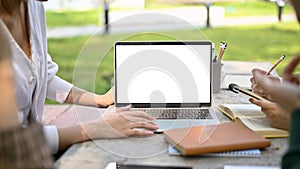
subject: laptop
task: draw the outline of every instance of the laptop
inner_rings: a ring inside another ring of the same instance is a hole
[[[211,107],[212,97],[211,78],[212,68],[212,42],[208,41],[157,41],[153,42],[135,41],[121,41],[115,43],[115,62],[114,66],[115,74],[115,107],[118,108],[131,104],[132,110],[142,110],[156,117],[155,123],[160,127],[159,131],[175,128],[182,128],[203,125],[219,124],[219,121],[214,111]]]

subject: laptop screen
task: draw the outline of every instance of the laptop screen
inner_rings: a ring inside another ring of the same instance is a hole
[[[211,65],[212,43],[208,41],[196,41],[188,42],[172,41],[160,42],[119,42],[115,43],[115,98],[116,106],[124,106],[130,104],[134,107],[188,107],[211,106]]]

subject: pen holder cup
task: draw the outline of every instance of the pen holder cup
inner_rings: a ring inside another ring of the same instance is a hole
[[[221,70],[223,65],[221,61],[217,61],[219,62],[213,62],[212,67],[212,89],[213,93],[219,93],[221,88]]]

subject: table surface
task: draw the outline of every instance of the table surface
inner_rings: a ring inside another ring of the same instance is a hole
[[[172,166],[191,166],[195,169],[218,169],[223,168],[224,165],[247,165],[280,166],[281,158],[288,146],[288,138],[283,138],[271,139],[271,146],[262,150],[262,157],[219,157],[197,156],[190,157],[176,156],[170,156],[167,151],[168,145],[164,140],[163,134],[157,134],[153,136],[144,138],[133,137],[122,139],[106,139],[94,140],[72,145],[59,160],[55,162],[55,167],[63,169],[83,168],[94,169],[102,169],[110,162],[116,161],[126,164],[138,164]],[[70,106],[66,105],[62,106],[48,105],[45,112],[44,123],[64,126],[85,121],[99,117],[103,113],[104,109],[99,109],[80,106]],[[230,120],[216,109],[216,105],[227,103],[249,103],[247,96],[236,94],[227,90],[221,90],[221,92],[213,95],[213,102],[212,106],[221,122],[230,122]],[[262,65],[258,63],[248,62],[226,62],[226,66],[227,70],[231,66],[244,64],[255,67]],[[269,64],[264,63],[266,68],[271,65]]]

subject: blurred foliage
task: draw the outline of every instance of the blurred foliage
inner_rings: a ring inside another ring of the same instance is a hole
[[[61,11],[46,11],[47,19],[47,26],[50,27],[73,26],[92,25],[103,25],[103,20],[104,8],[100,7],[96,9],[87,10],[83,11],[65,10]],[[222,1],[213,3],[212,6],[219,6],[224,7],[225,11],[225,17],[255,16],[264,15],[278,15],[276,4],[272,2],[259,0],[239,0],[241,1],[233,0],[228,1]],[[172,1],[150,0],[145,0],[145,8],[148,9],[169,8],[182,7],[195,7],[199,6],[199,8],[204,8],[204,5],[201,3],[185,3],[189,0],[183,1]],[[293,13],[293,10],[290,4],[286,4],[283,10],[283,14]],[[118,10],[123,10],[121,9],[111,9],[111,11]]]
[[[297,53],[300,53],[300,43],[299,39],[300,35],[299,24],[295,22],[283,22],[283,23],[263,25],[251,26],[225,27],[205,29],[165,31],[160,34],[150,33],[129,36],[125,34],[102,35],[98,35],[91,37],[82,37],[55,39],[49,39],[49,52],[52,56],[53,60],[59,64],[60,68],[58,75],[68,81],[73,83],[78,86],[90,91],[94,91],[98,93],[104,93],[112,86],[114,61],[113,56],[113,46],[115,41],[124,40],[174,40],[174,36],[164,36],[167,35],[175,35],[183,40],[198,40],[199,34],[203,34],[216,44],[217,49],[220,41],[228,42],[228,47],[222,59],[227,60],[254,61],[266,61],[275,63],[283,53],[288,57],[276,68],[277,72],[281,75],[284,67]],[[296,70],[299,72],[299,68]]]

